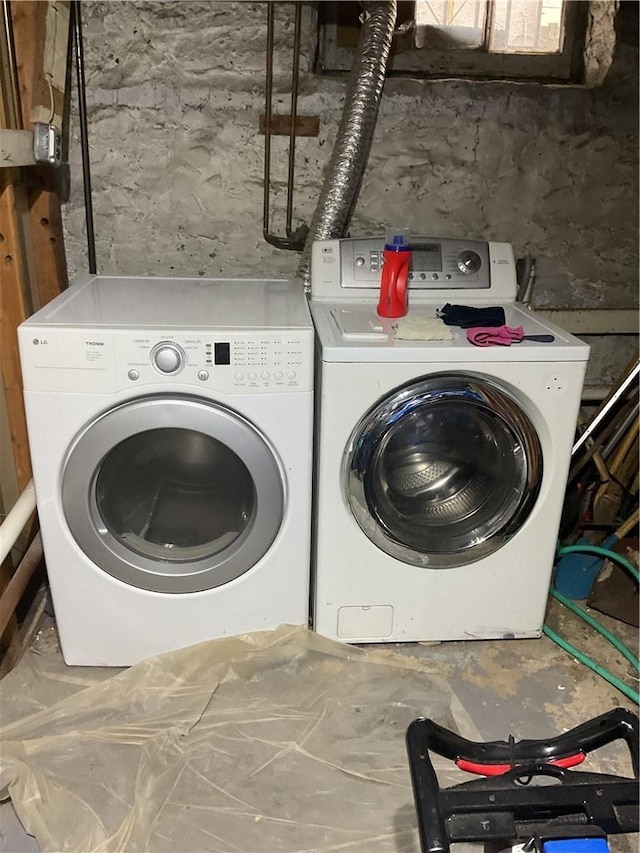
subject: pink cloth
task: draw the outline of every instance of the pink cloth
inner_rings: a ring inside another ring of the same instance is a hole
[[[512,343],[517,343],[523,340],[524,336],[524,329],[522,326],[513,328],[505,325],[497,327],[479,327],[467,329],[467,338],[469,342],[477,346],[488,346],[497,345],[508,346]]]

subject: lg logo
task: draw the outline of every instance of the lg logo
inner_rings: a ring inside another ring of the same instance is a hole
[[[35,345],[47,345],[49,340],[43,339],[34,338],[32,342]]]

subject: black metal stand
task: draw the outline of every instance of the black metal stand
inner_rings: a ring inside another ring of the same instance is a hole
[[[467,740],[428,719],[414,719],[407,731],[407,746],[422,853],[448,853],[450,844],[456,842],[529,842],[528,849],[540,849],[544,840],[551,838],[571,838],[637,832],[639,815],[638,776],[639,719],[636,715],[624,709],[615,709],[547,741],[531,740],[478,743]],[[581,762],[589,752],[619,739],[625,740],[630,752],[635,779],[605,774],[576,771],[566,768]],[[441,790],[429,755],[430,751],[453,761],[463,769],[485,776]]]

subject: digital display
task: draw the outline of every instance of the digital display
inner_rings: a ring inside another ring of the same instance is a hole
[[[442,267],[441,248],[439,244],[411,244],[412,254],[412,270],[428,272],[442,272]]]
[[[216,365],[228,365],[231,363],[230,356],[230,344],[227,342],[216,342],[214,346],[214,361]]]

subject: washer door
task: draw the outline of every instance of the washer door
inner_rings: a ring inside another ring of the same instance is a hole
[[[374,544],[395,558],[414,565],[443,568],[470,564],[496,551],[522,526],[535,504],[542,477],[542,455],[539,439],[528,416],[511,396],[491,381],[464,374],[438,374],[402,387],[371,409],[356,426],[347,449],[344,471],[348,502],[359,525]]]
[[[124,404],[97,418],[76,438],[65,462],[62,483],[62,500],[66,521],[78,545],[96,566],[129,585],[160,592],[183,593],[214,588],[235,579],[254,566],[269,549],[282,523],[284,504],[283,474],[271,447],[254,426],[234,412],[196,397],[156,396]]]

